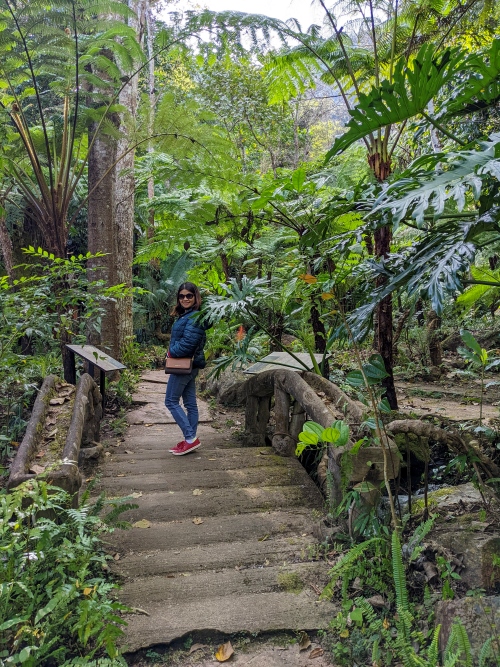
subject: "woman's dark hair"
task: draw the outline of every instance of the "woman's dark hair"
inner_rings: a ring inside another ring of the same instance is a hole
[[[194,284],[190,282],[183,282],[179,287],[177,292],[176,303],[170,314],[175,317],[183,314],[187,309],[183,306],[179,300],[179,295],[181,290],[185,290],[195,295],[193,305],[189,305],[189,309],[195,310],[199,310],[201,306],[201,295],[198,287]]]

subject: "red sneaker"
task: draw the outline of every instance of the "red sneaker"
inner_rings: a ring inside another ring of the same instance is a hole
[[[193,443],[189,443],[186,441],[182,442],[174,451],[173,449],[171,453],[175,455],[184,455],[189,453],[195,450],[201,446],[201,444],[198,438],[196,438]]]
[[[168,450],[171,453],[178,451],[179,447],[184,444],[185,440],[178,442],[175,447],[172,448]]]

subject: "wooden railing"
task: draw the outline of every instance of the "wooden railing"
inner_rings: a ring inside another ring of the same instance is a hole
[[[298,437],[307,417],[327,428],[337,419],[345,420],[351,428],[351,441],[344,447],[330,447],[326,453],[328,470],[332,479],[332,499],[335,504],[340,502],[342,495],[341,470],[341,459],[358,438],[363,415],[362,406],[351,399],[338,387],[324,378],[310,372],[297,372],[280,368],[255,375],[228,390],[220,398],[224,403],[245,405],[245,424],[244,443],[250,446],[264,446],[268,441],[268,426],[273,395],[275,428],[271,438],[272,447],[282,456],[293,456]],[[384,458],[381,446],[368,446],[360,449],[351,461],[350,483],[365,481],[377,482],[383,479]],[[387,437],[387,450],[390,457],[389,476],[394,479],[399,473],[399,457],[395,443]]]

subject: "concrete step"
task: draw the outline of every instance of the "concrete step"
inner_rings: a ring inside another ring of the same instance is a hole
[[[261,633],[288,630],[314,630],[326,628],[339,609],[327,601],[319,602],[313,591],[305,589],[300,593],[275,592],[247,594],[239,592],[235,594],[219,597],[195,599],[188,603],[175,600],[147,604],[146,615],[140,612],[125,616],[128,625],[123,643],[126,650],[130,652],[158,644],[167,644],[190,633],[195,629],[200,632],[207,631],[219,632],[228,635],[239,632],[252,633]]]
[[[212,571],[197,573],[181,571],[172,577],[162,576],[137,577],[135,581],[127,581],[119,593],[120,601],[128,605],[138,598],[147,600],[147,605],[153,605],[158,602],[187,604],[205,599],[218,599],[222,605],[225,597],[259,593],[280,592],[284,590],[296,594],[307,588],[312,591],[310,584],[319,582],[318,575],[325,570],[322,564],[313,562],[299,563],[276,566],[263,566],[238,570],[233,568],[216,572]],[[323,586],[328,582],[322,581]]]
[[[124,513],[122,519],[133,522],[143,519],[157,522],[170,520],[174,518],[180,519],[261,511],[277,510],[297,507],[322,508],[323,500],[317,488],[310,479],[304,478],[303,485],[263,487],[252,486],[221,489],[208,489],[200,496],[194,496],[192,490],[176,492],[161,492],[149,493],[134,501],[139,507]],[[203,480],[199,479],[200,488],[203,488]]]
[[[128,474],[124,477],[105,477],[105,487],[109,493],[127,493],[131,490],[144,492],[165,491],[180,491],[188,489],[204,489],[255,486],[265,485],[270,486],[283,486],[304,483],[303,470],[293,466],[263,466],[249,468],[225,470],[216,470],[210,471],[210,475],[192,471],[157,473]]]
[[[269,449],[249,448],[210,450],[196,450],[187,456],[175,456],[166,451],[135,450],[131,447],[124,447],[133,454],[126,454],[119,449],[106,458],[103,468],[104,476],[114,476],[119,473],[125,473],[128,469],[132,474],[136,474],[133,466],[140,466],[141,473],[180,473],[188,470],[194,472],[240,469],[267,466],[294,467],[299,470],[300,463],[294,459],[287,459],[272,453]]]
[[[273,537],[264,532],[259,540],[235,541],[233,535],[226,535],[233,541],[204,545],[197,545],[179,550],[178,546],[166,550],[143,551],[124,556],[117,561],[112,561],[112,571],[122,578],[131,579],[139,577],[148,577],[172,575],[239,567],[243,568],[291,563],[303,561],[315,553],[316,541],[312,536],[305,533],[301,536],[286,537],[278,536]]]
[[[169,522],[154,522],[149,529],[133,528],[126,530],[116,530],[107,540],[109,551],[140,556],[142,552],[149,552],[165,549],[181,550],[219,544],[227,545],[228,541],[243,542],[254,539],[259,544],[267,539],[279,537],[286,538],[310,533],[313,520],[313,510],[306,508],[292,508],[286,511],[274,511],[244,514],[240,516],[236,515],[222,515],[204,518],[202,524],[194,525],[191,519],[177,520],[173,516]]]

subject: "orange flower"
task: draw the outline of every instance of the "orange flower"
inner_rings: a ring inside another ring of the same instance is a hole
[[[240,325],[236,334],[236,341],[239,342],[243,340],[245,338],[246,334],[246,333],[245,329],[243,325]]]

